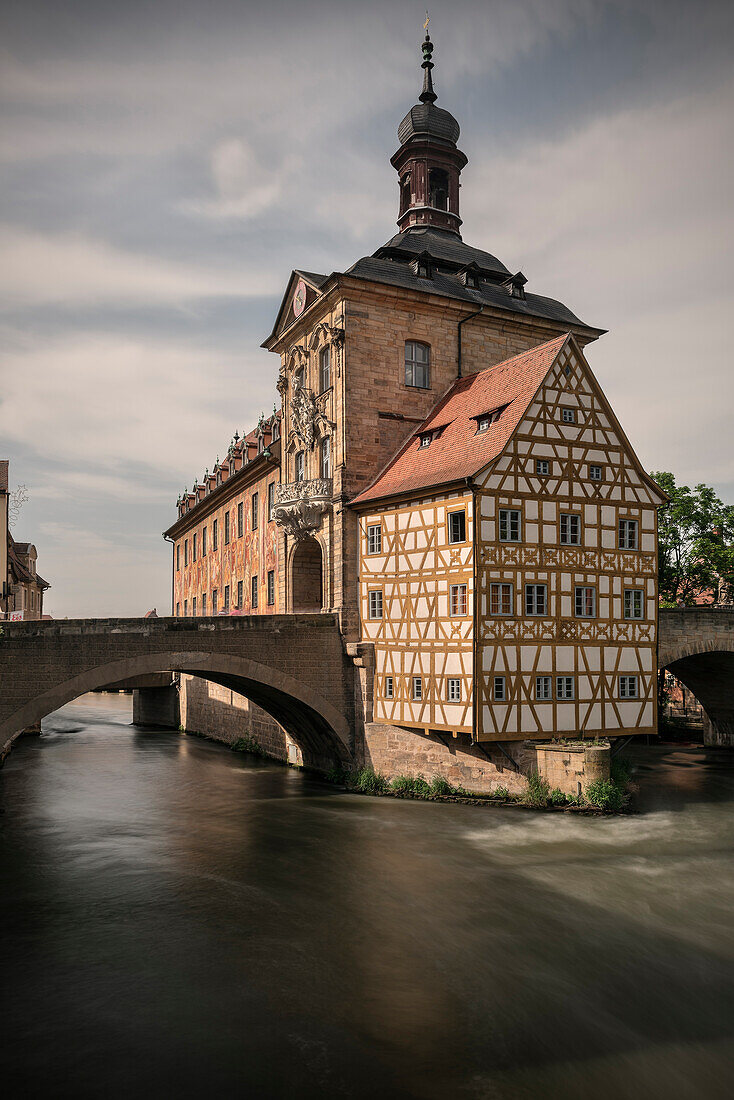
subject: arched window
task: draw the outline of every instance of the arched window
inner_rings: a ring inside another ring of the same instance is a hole
[[[319,370],[320,392],[324,392],[331,387],[331,348],[327,345],[321,351],[319,357]]]
[[[331,439],[327,435],[322,441],[320,445],[320,476],[325,479],[332,477],[331,460]]]
[[[448,210],[448,174],[445,170],[437,168],[432,168],[429,172],[429,205],[440,210]]]
[[[400,182],[400,214],[404,213],[411,205],[411,175],[408,171],[402,178]]]
[[[304,480],[305,472],[305,460],[304,451],[299,451],[295,457],[295,478],[296,482],[301,482]]]
[[[279,422],[277,416],[274,416],[272,423],[272,432],[271,439],[273,442],[279,439]]]
[[[430,389],[430,347],[425,344],[413,341],[407,341],[405,345],[405,386]]]

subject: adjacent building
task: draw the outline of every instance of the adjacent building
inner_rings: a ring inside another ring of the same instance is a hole
[[[10,498],[9,491],[9,460],[0,460],[0,527],[5,533],[0,560],[0,572],[2,587],[0,594],[0,609],[2,617],[26,620],[44,618],[43,605],[44,593],[51,586],[37,573],[37,549],[32,543],[16,541],[10,532],[9,523]]]

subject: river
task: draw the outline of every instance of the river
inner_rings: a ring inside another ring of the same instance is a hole
[[[734,764],[698,750],[635,749],[641,813],[627,817],[601,818],[346,795],[301,772],[258,761],[191,736],[131,728],[130,698],[86,695],[44,721],[43,736],[21,739],[0,775],[0,848],[3,1012],[0,1073],[4,1097],[12,1098],[451,1097],[524,1098],[725,1098],[734,1090]]]

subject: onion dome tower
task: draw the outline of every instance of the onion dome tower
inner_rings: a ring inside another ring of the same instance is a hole
[[[413,226],[428,226],[449,231],[458,235],[461,222],[459,215],[459,176],[468,159],[457,147],[460,130],[459,124],[449,112],[435,106],[436,98],[431,75],[433,46],[427,30],[422,46],[424,79],[419,101],[408,113],[397,128],[400,147],[390,160],[399,175],[400,197],[398,224],[401,232]]]

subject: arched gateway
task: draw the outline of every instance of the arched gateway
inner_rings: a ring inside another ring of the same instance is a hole
[[[734,747],[734,609],[709,607],[660,611],[658,669],[667,669],[695,695],[703,708],[708,719],[704,733],[705,744]]]
[[[167,619],[72,620],[7,624],[0,642],[0,754],[21,731],[85,692],[113,683],[157,672],[184,672],[199,676],[243,694],[273,717],[310,757],[346,762],[353,758],[353,696],[352,663],[345,654],[335,615],[311,615]]]

